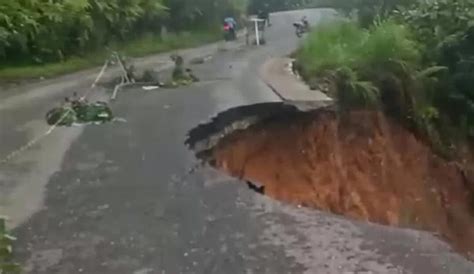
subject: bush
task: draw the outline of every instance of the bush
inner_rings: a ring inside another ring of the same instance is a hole
[[[17,274],[21,273],[21,269],[19,265],[13,261],[13,249],[12,245],[16,238],[10,235],[6,227],[6,217],[0,216],[0,273],[11,274]]]
[[[391,63],[396,63],[408,65],[417,65],[420,58],[420,53],[418,44],[414,41],[408,29],[403,26],[390,21],[386,21],[373,26],[370,30],[363,29],[350,22],[341,21],[337,22],[320,25],[311,33],[297,54],[297,58],[303,66],[304,73],[312,74],[341,67],[366,68],[379,65],[384,66]]]
[[[8,67],[18,65],[42,64],[52,62],[64,61],[73,56],[83,56],[92,51],[102,50],[114,43],[122,44],[126,41],[137,40],[149,32],[155,37],[159,36],[162,25],[176,32],[203,30],[207,30],[219,25],[220,20],[228,13],[239,14],[245,9],[246,0],[229,0],[225,1],[203,0],[57,0],[30,0],[26,1],[10,0],[0,0],[0,67]],[[176,44],[182,42],[184,37],[180,37]]]
[[[372,7],[371,21],[363,26],[346,20],[319,26],[310,35],[296,55],[296,66],[305,80],[312,84],[322,82],[321,89],[329,92],[338,102],[342,110],[379,106],[390,116],[398,119],[417,133],[427,137],[438,151],[446,152],[447,146],[466,139],[474,140],[474,11],[474,0],[460,0],[456,1],[442,0],[413,2],[413,7],[406,8],[410,1],[388,1],[389,5]],[[354,0],[345,6],[347,12],[356,9],[360,12],[370,0]]]
[[[384,22],[376,24],[370,28],[370,35],[367,35],[365,41],[363,41],[360,54],[360,61],[370,66],[377,65],[385,65],[396,62],[411,66],[418,66],[420,59],[420,53],[419,46],[415,41],[409,29],[403,25],[395,23],[391,21],[384,21]]]
[[[329,23],[318,25],[310,34],[297,54],[297,59],[301,61],[302,69],[303,73],[308,76],[314,74],[327,70],[335,69],[339,67],[352,67],[360,61],[360,49],[367,33],[350,22],[345,22],[341,21],[339,22]]]
[[[454,124],[456,128],[469,137],[474,138],[474,29],[474,1],[468,0],[451,1],[447,0],[420,2],[412,7],[399,10],[395,16],[400,22],[404,22],[411,27],[419,42],[427,45],[423,55],[426,67],[432,65],[445,66],[448,70],[441,78],[435,89],[435,96],[431,99],[440,111],[440,115],[445,117],[448,123]]]
[[[388,20],[375,25],[368,30],[360,27],[351,22],[342,21],[318,26],[310,35],[296,55],[298,65],[304,78],[308,80],[314,77],[320,77],[331,82],[330,86],[334,87],[338,90],[330,91],[343,108],[374,106],[378,105],[383,107],[399,117],[405,119],[413,112],[414,100],[408,89],[412,86],[412,76],[419,67],[420,53],[419,47],[412,37],[410,31],[404,26]]]

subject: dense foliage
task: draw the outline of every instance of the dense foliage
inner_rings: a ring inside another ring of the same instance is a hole
[[[474,33],[474,2],[469,0],[437,0],[417,3],[411,6],[395,5],[385,8],[385,13],[377,12],[374,20],[367,25],[355,23],[351,20],[336,22],[318,26],[308,38],[297,54],[297,64],[302,76],[312,84],[327,91],[337,98],[342,110],[371,107],[380,108],[392,117],[397,119],[420,134],[424,135],[437,146],[446,148],[461,140],[474,140]]]
[[[349,22],[340,21],[318,26],[310,35],[298,53],[298,58],[303,76],[306,80],[316,76],[318,80],[323,79],[329,82],[329,92],[339,100],[339,105],[344,109],[359,107],[377,106],[385,100],[387,110],[396,110],[399,116],[408,116],[410,110],[406,109],[402,111],[401,106],[405,104],[401,102],[405,98],[403,86],[408,86],[412,76],[419,68],[420,53],[418,44],[413,40],[407,28],[390,21],[383,22],[367,30]],[[398,86],[398,90],[391,90],[389,86]],[[405,83],[398,82],[399,79]]]
[[[19,265],[13,261],[13,250],[12,243],[16,240],[9,232],[6,227],[6,218],[0,215],[0,273],[11,274],[18,274],[22,272]]]
[[[246,0],[13,0],[0,0],[0,62],[4,63],[33,62],[40,63],[44,62],[62,60],[69,56],[80,54],[106,46],[110,43],[133,38],[149,33],[159,33],[163,25],[178,31],[191,28],[206,27],[215,23],[228,13],[233,13],[244,10],[246,6]]]
[[[438,84],[435,88],[433,103],[441,112],[447,115],[445,124],[452,125],[474,138],[474,1],[468,0],[458,0],[454,1],[442,0],[429,2],[424,2],[406,9],[400,9],[397,16],[400,21],[411,27],[416,36],[418,41],[427,46],[424,55],[424,62],[428,65],[439,65],[447,67],[447,73],[440,75]]]
[[[334,8],[338,10],[343,14],[347,16],[352,16],[357,18],[362,27],[369,27],[375,20],[387,18],[396,8],[407,6],[411,4],[416,2],[416,0],[334,0],[330,1],[324,0],[313,0],[317,2],[325,3],[326,6]]]

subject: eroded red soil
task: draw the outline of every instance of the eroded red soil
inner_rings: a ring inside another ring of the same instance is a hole
[[[458,250],[473,257],[468,253],[474,251],[474,210],[473,187],[465,176],[454,163],[450,163],[433,154],[430,148],[418,140],[407,130],[388,120],[380,113],[356,112],[344,121],[339,119],[331,112],[322,111],[293,118],[275,121],[236,133],[220,142],[214,151],[215,162],[217,167],[233,175],[265,186],[265,194],[279,200],[327,211],[353,218],[389,225],[415,228],[437,232],[450,242]]]

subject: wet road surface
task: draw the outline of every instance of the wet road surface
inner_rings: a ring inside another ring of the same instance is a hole
[[[290,24],[306,13],[316,23],[331,17],[331,10],[317,10],[275,14],[272,19],[273,25],[266,35],[268,46],[247,48],[239,41],[228,50],[215,51],[210,61],[192,68],[203,81],[192,86],[171,90],[143,91],[139,89],[124,90],[112,107],[116,115],[124,118],[126,122],[80,128],[60,128],[46,140],[11,163],[0,168],[1,194],[1,209],[13,217],[14,233],[19,239],[16,246],[17,253],[27,273],[91,273],[96,274],[208,273],[473,273],[474,266],[449,250],[448,246],[427,233],[385,227],[346,220],[326,213],[285,205],[250,191],[244,184],[206,167],[197,167],[198,161],[183,143],[189,130],[220,112],[236,106],[280,100],[258,77],[258,68],[268,57],[289,54],[298,43]],[[52,93],[36,98],[10,99],[11,104],[0,105],[1,153],[6,153],[31,138],[32,133],[43,130],[42,114],[66,93],[81,87],[86,88],[89,82],[78,81],[71,88],[69,79],[56,84],[64,85]],[[97,98],[105,97],[106,89],[97,91]]]

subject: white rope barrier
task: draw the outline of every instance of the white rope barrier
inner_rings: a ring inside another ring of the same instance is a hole
[[[2,159],[0,161],[0,165],[6,164],[18,156],[25,151],[29,149],[38,143],[43,139],[52,133],[58,126],[70,113],[73,109],[68,109],[60,118],[56,123],[49,127],[49,129],[40,135],[34,138],[24,145],[15,150]],[[90,87],[83,95],[80,100],[86,99],[88,95],[92,92],[104,74],[109,65],[109,60],[106,60],[100,71],[94,81]]]

